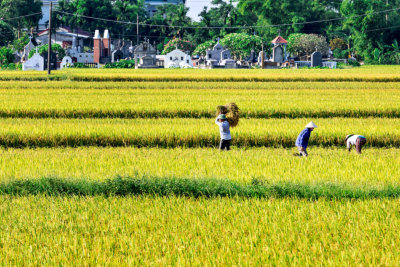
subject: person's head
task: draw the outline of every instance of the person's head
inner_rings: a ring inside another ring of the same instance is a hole
[[[220,114],[217,118],[219,122],[222,122],[227,120],[226,115],[224,114]]]
[[[306,125],[306,128],[310,129],[310,131],[312,131],[316,128],[318,127],[314,124],[316,123],[313,123],[312,121]]]

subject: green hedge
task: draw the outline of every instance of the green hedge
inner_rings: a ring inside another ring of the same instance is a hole
[[[336,184],[326,183],[314,184],[286,182],[279,182],[271,184],[255,179],[249,184],[240,183],[229,180],[213,179],[164,178],[150,177],[118,177],[104,181],[99,181],[53,178],[46,177],[38,179],[18,180],[0,183],[0,194],[6,195],[24,196],[28,195],[69,196],[92,196],[96,195],[115,196],[143,195],[166,196],[177,196],[198,198],[203,197],[209,198],[222,197],[267,198],[291,198],[315,200],[320,198],[331,199],[363,199],[386,198],[400,198],[400,186],[388,186],[378,189],[370,186],[360,187],[344,184]]]

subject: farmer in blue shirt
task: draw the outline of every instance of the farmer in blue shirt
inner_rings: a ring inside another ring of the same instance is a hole
[[[310,123],[306,125],[306,127],[298,136],[295,144],[297,147],[299,152],[300,153],[295,155],[304,156],[308,156],[307,149],[308,143],[310,136],[311,132],[317,127],[312,121]]]
[[[230,150],[231,137],[230,130],[230,125],[226,118],[225,114],[220,114],[216,119],[215,123],[219,126],[220,131],[220,135],[221,139],[219,148],[222,150],[227,149],[225,150]]]

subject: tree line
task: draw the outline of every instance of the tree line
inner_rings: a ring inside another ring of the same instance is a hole
[[[368,63],[381,64],[398,64],[400,55],[398,40],[400,36],[400,0],[283,0],[279,1],[273,0],[212,0],[212,6],[204,8],[199,15],[199,21],[193,21],[188,15],[189,8],[182,4],[178,5],[167,4],[159,6],[157,12],[150,16],[146,10],[145,0],[61,0],[54,14],[54,28],[63,25],[74,29],[78,28],[91,32],[97,29],[109,29],[113,38],[136,41],[136,25],[118,23],[118,21],[129,21],[135,23],[138,15],[140,25],[140,36],[158,44],[157,49],[161,51],[168,42],[175,38],[191,42],[195,47],[233,33],[260,37],[268,47],[270,41],[279,34],[288,40],[291,54],[305,52],[295,44],[316,41],[318,37],[322,37],[329,43],[336,57],[347,57],[351,55]],[[20,37],[22,31],[33,33],[42,15],[32,16],[15,20],[5,20],[7,19],[41,12],[41,0],[0,0],[0,46],[10,44]],[[102,18],[110,21],[94,19],[86,17]],[[309,38],[300,34],[314,36]]]

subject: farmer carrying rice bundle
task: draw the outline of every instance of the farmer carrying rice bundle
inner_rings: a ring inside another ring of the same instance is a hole
[[[239,121],[239,110],[238,106],[234,103],[231,103],[224,106],[218,106],[217,109],[217,117],[215,123],[219,126],[220,132],[220,136],[221,138],[219,148],[222,150],[227,149],[225,150],[230,150],[231,136],[230,131],[230,127],[236,127]]]
[[[310,123],[306,125],[306,127],[297,137],[295,145],[297,146],[299,153],[298,155],[297,153],[294,155],[299,156],[303,156],[307,157],[308,156],[307,149],[308,143],[310,136],[311,132],[317,127],[312,121]]]
[[[361,150],[362,148],[366,143],[366,139],[364,136],[360,135],[356,135],[350,134],[352,135],[347,135],[345,140],[346,142],[347,148],[350,153],[352,146],[355,146],[357,154],[361,154]]]
[[[230,126],[229,122],[228,122],[225,114],[220,114],[217,118],[215,122],[219,127],[220,131],[220,139],[221,137],[219,148],[221,150],[227,149],[225,150],[230,150],[231,137],[230,130]]]

